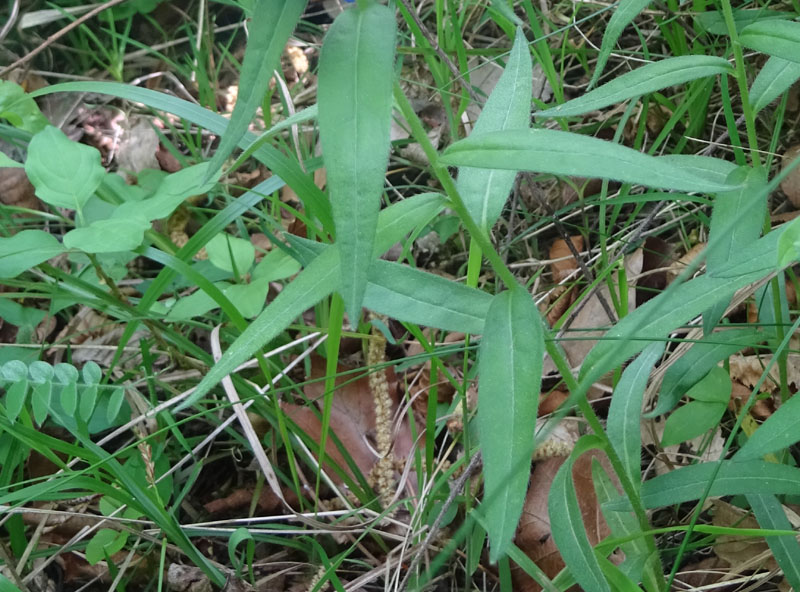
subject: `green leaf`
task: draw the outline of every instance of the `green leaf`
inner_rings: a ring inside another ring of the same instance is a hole
[[[696,384],[686,393],[688,397],[696,401],[722,405],[727,405],[730,400],[732,388],[732,384],[729,374],[724,368],[716,366],[712,368],[706,376]]]
[[[800,62],[787,60],[779,57],[771,56],[759,72],[751,86],[749,93],[750,104],[755,113],[759,112],[775,99],[790,88],[800,77]]]
[[[22,378],[13,383],[7,388],[5,401],[6,411],[6,415],[10,421],[14,422],[21,412],[25,403],[29,385],[27,378]]]
[[[24,164],[16,161],[12,159],[7,155],[3,152],[0,152],[0,168],[23,168]]]
[[[525,36],[521,28],[517,28],[515,39],[506,67],[483,108],[471,134],[481,134],[486,132],[529,127],[532,96],[532,68],[530,52]],[[488,232],[500,216],[516,177],[516,171],[507,171],[467,167],[461,167],[458,174],[457,188],[472,218],[483,231]]]
[[[650,509],[697,500],[704,494],[718,463],[722,463],[719,471],[710,488],[709,497],[756,494],[796,495],[800,494],[800,469],[781,464],[762,461],[746,461],[742,462],[723,460],[692,465],[674,470],[643,483],[641,494],[641,501],[646,508]],[[608,504],[608,510],[627,510],[631,507],[627,499]]]
[[[610,441],[625,468],[631,483],[638,484],[641,480],[641,415],[644,392],[651,372],[655,364],[660,360],[665,348],[665,342],[657,342],[649,344],[640,355],[626,369],[614,390],[608,414],[607,433]]]
[[[102,165],[99,151],[95,148],[69,140],[60,129],[48,125],[44,130],[35,135],[30,142],[25,167],[26,174],[33,185],[37,196],[50,205],[79,211],[101,183],[106,173]]]
[[[376,258],[386,252],[396,243],[402,241],[414,228],[420,228],[436,216],[446,206],[446,201],[443,195],[436,193],[422,193],[395,203],[380,211],[378,218],[375,246],[373,253]]]
[[[730,329],[707,335],[697,342],[693,344],[691,348],[666,370],[662,383],[659,397],[656,407],[645,416],[651,418],[666,413],[674,408],[687,391],[704,377],[718,363],[744,348],[755,344],[762,339],[758,339],[761,335],[758,331],[751,329]]]
[[[5,576],[0,572],[0,592],[21,592],[21,590]]]
[[[86,547],[86,560],[90,565],[94,565],[101,561],[105,560],[107,556],[111,556],[121,550],[124,546],[128,537],[128,533],[106,528],[98,530],[95,534],[89,541]]]
[[[102,370],[96,362],[92,361],[87,361],[83,367],[82,374],[84,383],[88,385],[95,385],[99,384],[102,377]]]
[[[739,35],[739,41],[744,46],[769,55],[778,57],[795,62],[800,62],[800,23],[794,21],[780,20],[767,20],[754,23],[744,28]]]
[[[522,288],[515,286],[509,290],[495,296],[488,310],[478,356],[479,396],[477,419],[484,469],[484,513],[487,519],[491,561],[495,562],[504,555],[514,536],[520,518],[529,480],[544,351],[544,339],[541,319],[535,304],[529,294]]]
[[[593,435],[588,435],[580,438],[568,459],[562,464],[553,480],[548,499],[548,510],[553,538],[569,570],[582,589],[594,592],[610,592],[610,588],[587,536],[572,477],[572,468],[575,461],[582,454],[592,449],[599,449],[602,445],[598,437]]]
[[[263,310],[269,288],[269,282],[262,279],[252,281],[248,284],[236,284],[229,287],[224,291],[225,296],[238,308],[243,317],[248,318],[254,318]]]
[[[737,186],[716,181],[712,174],[700,174],[695,171],[689,171],[661,157],[653,157],[614,143],[574,133],[545,129],[513,130],[474,135],[453,144],[445,150],[440,161],[444,164],[531,171],[564,175],[605,178],[649,186],[686,191],[715,192],[735,190]]]
[[[106,410],[106,415],[105,419],[107,422],[109,427],[113,426],[122,409],[122,406],[125,400],[125,390],[121,387],[117,387],[113,391],[108,401],[108,406]]]
[[[800,397],[792,396],[779,407],[752,435],[736,454],[734,458],[738,460],[750,460],[760,458],[767,454],[781,450],[795,443],[800,441],[800,431],[798,427],[800,420]]]
[[[778,258],[777,268],[780,269],[790,265],[800,259],[800,217],[787,224],[784,231],[779,240],[777,250],[777,260]]]
[[[606,27],[597,61],[593,75],[589,85],[589,89],[593,87],[599,79],[610,55],[616,43],[626,26],[643,10],[649,5],[651,0],[621,0],[612,15]]]
[[[758,21],[768,21],[778,19],[788,19],[795,16],[793,13],[776,11],[763,8],[756,9],[733,9],[732,11],[735,27],[737,32],[741,32],[744,27],[749,25]],[[727,36],[729,32],[723,13],[720,11],[699,12],[695,17],[695,22],[703,29],[711,34]]]
[[[692,401],[674,410],[668,417],[664,427],[664,431],[661,443],[665,447],[681,443],[706,433],[712,428],[717,426],[726,408],[725,404],[710,403],[698,401]]]
[[[69,248],[81,250],[88,253],[108,253],[134,250],[142,244],[144,237],[144,232],[150,228],[150,222],[143,217],[137,215],[124,218],[115,216],[111,218],[92,222],[89,226],[73,229],[64,235],[64,245]]]
[[[706,310],[717,301],[731,298],[737,290],[767,275],[774,267],[775,249],[784,229],[778,228],[756,242],[748,252],[748,257],[730,263],[718,273],[717,277],[705,275],[679,285],[674,284],[666,291],[639,307],[612,327],[590,352],[585,359],[581,369],[581,380],[593,380],[620,364],[643,349],[648,342],[665,339],[668,333]]]
[[[764,538],[768,544],[786,579],[791,586],[793,590],[800,590],[800,544],[794,536],[768,536]],[[787,517],[780,502],[774,495],[767,495],[751,494],[746,497],[761,528],[772,530],[794,530],[793,526]]]
[[[730,261],[740,258],[760,236],[767,207],[766,198],[755,197],[765,194],[767,181],[765,172],[760,168],[740,167],[729,176],[730,184],[741,185],[738,190],[718,194],[714,200],[707,255],[707,268],[709,275],[715,275]]]
[[[617,77],[610,82],[592,91],[561,105],[534,113],[535,117],[563,117],[579,115],[615,104],[625,100],[654,92],[661,89],[681,84],[704,77],[730,73],[732,69],[728,61],[720,57],[694,55],[675,57],[653,62]]]
[[[58,255],[66,250],[63,245],[49,233],[39,230],[24,230],[8,238],[0,238],[0,278],[12,278],[29,269],[49,259]]]
[[[212,238],[206,245],[206,249],[209,259],[214,266],[225,271],[234,272],[238,275],[248,273],[255,259],[255,249],[250,241],[224,233],[220,233]]]
[[[338,252],[334,249],[328,249],[303,270],[291,283],[287,284],[280,293],[244,331],[209,371],[197,386],[191,396],[175,410],[183,409],[193,405],[209,392],[211,388],[257,351],[261,347],[276,337],[290,325],[296,317],[328,295],[339,278],[339,267]]]
[[[377,221],[389,153],[396,26],[394,11],[373,1],[364,7],[358,5],[341,13],[331,26],[324,40],[320,55],[318,85],[319,131],[327,173],[327,181],[340,253],[342,280],[340,288],[351,323],[356,323],[359,318],[374,246]]]
[[[91,419],[97,403],[98,385],[95,384],[90,386],[85,386],[81,391],[78,412],[83,421],[88,423]],[[67,413],[70,413],[67,401],[68,398],[77,397],[76,386],[74,383],[62,390],[61,397],[62,406]],[[73,408],[72,414],[76,410],[70,401],[69,406]],[[69,396],[67,392],[68,387],[70,391]]]
[[[223,135],[218,148],[210,163],[208,177],[217,173],[221,168],[225,160],[242,139],[257,109],[261,104],[275,69],[279,67],[280,58],[290,34],[294,29],[306,5],[306,0],[256,0],[249,26],[248,41],[240,75],[239,92],[230,123]]]
[[[49,411],[52,394],[52,383],[48,382],[41,384],[33,384],[31,391],[31,403],[34,419],[38,425],[42,425],[47,418]]]
[[[35,134],[41,131],[48,125],[48,121],[43,115],[33,98],[27,94],[21,86],[13,82],[0,80],[0,119],[6,119],[13,126]]]
[[[252,274],[253,279],[263,280],[269,282],[287,278],[295,274],[300,271],[301,267],[297,261],[284,251],[276,247],[268,253],[254,268]]]

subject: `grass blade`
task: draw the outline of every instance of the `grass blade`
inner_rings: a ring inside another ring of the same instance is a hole
[[[749,91],[749,99],[752,108],[756,114],[784,92],[788,90],[800,77],[800,62],[787,60],[783,58],[772,56],[760,70]]]
[[[341,290],[351,323],[357,323],[367,283],[368,268],[371,262],[378,214],[389,152],[396,25],[393,10],[376,3],[370,3],[366,7],[356,6],[340,14],[327,33],[321,49],[318,92],[319,128],[336,231],[337,244],[343,260]]]
[[[610,592],[610,588],[605,578],[601,567],[586,534],[583,520],[572,478],[572,468],[575,461],[580,455],[592,449],[601,448],[601,442],[596,436],[590,435],[581,438],[577,443],[572,453],[559,469],[553,481],[548,498],[548,510],[553,538],[569,570],[582,589],[594,592]]]
[[[765,539],[776,560],[783,571],[786,579],[794,590],[800,590],[800,544],[794,536],[769,536]],[[778,499],[773,495],[754,494],[746,496],[760,526],[765,529],[774,530],[793,530],[793,526],[787,517]]]
[[[516,287],[495,296],[488,310],[479,352],[479,398],[477,419],[485,475],[484,512],[487,518],[491,561],[495,562],[504,555],[515,534],[528,485],[544,353],[544,339],[541,319],[533,300],[524,289]]]
[[[726,59],[712,56],[680,56],[651,63],[616,78],[612,81],[582,96],[555,107],[534,113],[535,117],[562,117],[578,115],[619,103],[627,99],[654,92],[658,90],[700,78],[731,72],[732,68]]]
[[[338,254],[335,249],[328,249],[297,275],[243,332],[210,370],[197,386],[191,396],[178,407],[176,411],[193,405],[205,395],[220,381],[261,347],[276,337],[290,325],[296,317],[328,295],[339,274]]]
[[[241,141],[258,107],[260,106],[274,71],[278,67],[281,55],[288,39],[301,16],[306,4],[306,0],[256,0],[252,13],[253,17],[249,26],[248,43],[241,70],[238,98],[231,117],[230,123],[222,137],[218,148],[210,163],[207,176],[217,175],[225,160]]]
[[[612,179],[625,182],[684,191],[715,192],[736,190],[736,185],[719,182],[713,173],[706,175],[693,171],[688,171],[668,159],[650,156],[617,144],[573,133],[546,129],[513,130],[474,135],[453,144],[444,151],[440,162],[451,165],[462,165],[515,170],[524,170],[555,174]]]
[[[614,391],[608,416],[607,430],[608,436],[628,474],[632,483],[636,485],[641,481],[641,429],[640,424],[644,391],[652,368],[661,357],[665,348],[665,342],[656,342],[647,346],[637,359],[628,366]]]
[[[529,126],[532,95],[532,66],[530,54],[523,31],[518,27],[510,56],[505,69],[485,105],[473,129],[473,134],[510,129],[517,129]],[[462,167],[458,172],[457,188],[472,218],[484,232],[488,232],[500,216],[516,177],[516,171]]]
[[[724,460],[710,488],[709,497],[756,494],[782,494],[795,495],[800,494],[800,469],[786,465],[761,461],[739,461]],[[709,481],[717,468],[717,463],[709,462],[684,467],[659,476],[643,484],[641,491],[641,499],[644,506],[649,509],[696,500],[703,496]],[[607,507],[613,510],[628,510],[630,505],[627,499],[610,503]]]
[[[779,57],[792,62],[800,62],[800,23],[792,21],[780,20],[767,20],[754,23],[744,28],[739,35],[739,41],[744,46],[769,55]]]

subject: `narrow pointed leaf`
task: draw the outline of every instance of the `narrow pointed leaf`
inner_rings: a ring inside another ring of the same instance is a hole
[[[522,29],[518,28],[509,59],[502,74],[485,105],[471,133],[477,134],[494,131],[529,127],[532,96],[532,66],[530,52]],[[500,216],[516,177],[516,171],[462,167],[458,172],[457,188],[471,216],[481,229],[488,232]]]
[[[767,20],[754,23],[744,28],[739,35],[739,40],[744,46],[769,55],[779,57],[794,62],[800,62],[800,22],[781,20]]]
[[[740,449],[735,456],[735,460],[751,460],[760,458],[767,454],[779,451],[800,441],[800,397],[793,396],[785,402],[760,426]]]
[[[601,448],[601,442],[595,435],[581,437],[570,456],[559,469],[553,481],[548,498],[548,510],[553,538],[570,572],[582,589],[594,592],[610,592],[610,587],[603,574],[602,569],[587,536],[572,477],[572,468],[575,461],[580,455],[592,449]]]
[[[366,288],[368,269],[371,263],[378,214],[389,152],[396,25],[393,11],[379,3],[369,3],[366,7],[356,6],[341,13],[328,31],[321,49],[318,88],[318,118],[329,192],[333,212],[337,244],[340,252],[342,280],[341,291],[351,322],[357,322]]]
[[[785,578],[794,590],[800,590],[800,544],[794,536],[770,536],[765,538],[779,566],[783,570]],[[761,528],[772,530],[793,530],[793,526],[787,517],[780,502],[774,495],[753,494],[746,497]]]
[[[707,270],[710,275],[716,275],[728,262],[740,257],[760,237],[767,206],[765,191],[767,180],[763,170],[746,167],[740,167],[728,178],[732,184],[741,184],[740,188],[734,191],[720,193],[715,197],[711,221],[707,257]]]
[[[619,103],[630,98],[641,96],[655,91],[701,78],[731,72],[732,68],[726,59],[712,56],[680,56],[651,63],[615,78],[610,82],[590,92],[556,107],[533,113],[537,117],[562,117],[578,115]]]
[[[779,57],[771,56],[760,70],[749,91],[749,99],[754,112],[759,112],[775,99],[790,88],[800,77],[800,62],[792,61]]]
[[[248,43],[241,70],[238,98],[232,114],[230,124],[223,135],[218,148],[208,167],[208,175],[214,175],[220,170],[225,160],[242,139],[257,109],[261,104],[274,70],[279,66],[280,58],[289,37],[297,23],[306,5],[306,0],[256,0],[252,11],[253,17],[249,25]]]
[[[626,26],[642,11],[650,4],[651,0],[621,0],[614,11],[613,14],[606,27],[594,72],[590,83],[589,88],[593,87],[599,79],[610,55],[616,43]]]
[[[632,483],[636,485],[641,481],[641,418],[643,397],[649,376],[656,362],[660,360],[666,344],[662,341],[648,345],[638,358],[627,367],[614,391],[608,415],[607,431],[609,439],[614,447]]]
[[[496,561],[503,556],[515,533],[521,514],[529,479],[544,352],[544,342],[542,322],[534,302],[525,290],[516,286],[494,297],[488,311],[479,353],[479,406],[477,418],[485,475],[484,513],[487,518],[491,561]]]
[[[722,465],[709,490],[709,497],[756,494],[781,494],[796,495],[800,494],[800,469],[786,465],[761,461],[747,461],[741,462],[727,460],[719,461]],[[709,462],[684,467],[654,478],[644,483],[641,490],[641,501],[646,508],[650,509],[697,500],[705,493],[707,485],[713,476],[717,463]],[[607,508],[613,510],[628,510],[630,505],[627,499],[609,503]]]
[[[210,370],[197,386],[191,396],[178,407],[176,411],[193,405],[205,395],[220,381],[264,345],[276,337],[290,325],[296,317],[328,295],[339,274],[338,252],[334,249],[328,249],[301,272],[291,283],[287,284],[280,293],[243,332]]]
[[[715,192],[736,190],[736,185],[718,182],[716,173],[704,174],[698,170],[688,171],[668,159],[650,156],[617,144],[573,133],[546,129],[511,130],[471,136],[448,147],[440,160],[443,164],[475,166],[588,177],[597,177],[650,186],[684,191]]]

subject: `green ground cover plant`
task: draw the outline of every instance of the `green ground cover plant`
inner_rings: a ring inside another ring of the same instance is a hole
[[[76,26],[70,66],[86,72],[88,54],[114,79],[61,82],[29,92],[14,80],[0,81],[0,171],[22,170],[41,206],[2,205],[0,319],[17,330],[0,352],[0,588],[24,592],[41,586],[36,577],[64,553],[78,553],[104,588],[174,588],[173,567],[189,566],[205,586],[273,589],[281,560],[307,589],[431,589],[445,577],[453,588],[669,591],[696,551],[729,540],[763,539],[781,584],[800,590],[800,554],[791,507],[800,496],[798,401],[791,373],[799,318],[789,295],[800,250],[800,220],[774,225],[770,218],[800,158],[773,158],[794,134],[787,112],[800,72],[800,7],[784,3],[732,6],[729,0],[686,7],[622,0],[608,10],[532,3],[435,1],[427,7],[357,0],[321,29],[309,23],[307,3],[297,0],[221,2],[249,23],[242,60],[199,30],[207,15],[190,30],[191,66],[164,55],[178,76],[195,84],[188,97],[126,83],[133,26],[145,21],[160,31],[155,2],[127,2],[101,13],[101,27]],[[97,146],[74,140],[43,113],[37,100],[72,95],[88,103],[111,99],[161,118],[154,137],[178,163],[177,170],[141,170],[127,179],[110,168]],[[571,312],[552,318],[534,299],[547,272],[542,244],[548,227],[550,242],[580,233],[591,245],[591,270],[576,249],[568,257],[582,273],[570,311],[598,302],[601,322],[572,328],[580,341],[597,341],[577,360],[561,325]],[[690,233],[708,235],[704,249],[643,302],[631,301],[625,258],[657,234],[688,243]],[[199,490],[221,486],[205,468],[230,453],[252,458],[257,481],[244,515],[218,522],[201,520]],[[316,40],[312,105],[297,111],[280,62],[293,37]],[[374,467],[360,465],[340,407],[360,377],[366,381]],[[118,328],[104,364],[81,360],[69,333],[90,309]],[[564,566],[554,569],[521,541],[534,491],[546,499],[544,521]],[[561,207],[526,208],[521,197],[561,178],[574,185],[600,178],[599,189]],[[34,511],[59,512],[92,516],[91,523],[60,544],[42,545]],[[420,414],[407,383],[405,403],[391,400],[387,375],[427,362],[429,385]],[[443,116],[438,137],[406,80],[408,61],[423,65]],[[441,248],[455,247],[456,273],[438,274],[424,267],[419,244],[435,228]],[[238,73],[238,98],[229,118],[217,112],[218,58]],[[735,404],[734,355],[760,355],[756,377]],[[660,471],[643,462],[643,446],[682,447],[686,459]],[[475,55],[503,68],[488,96],[473,81]],[[742,511],[742,521],[721,524],[709,517],[709,504],[719,498]],[[575,31],[591,21],[604,22],[594,50],[576,41]],[[47,315],[69,336],[36,341],[34,334]],[[239,193],[236,178],[249,166],[270,174]],[[465,29],[478,22],[499,40],[479,47]],[[664,417],[660,438],[644,443],[641,422]],[[542,415],[539,400],[558,387],[565,393],[561,404]],[[362,371],[354,377],[341,364],[354,340]],[[168,229],[186,211],[194,223],[181,242]],[[553,438],[577,417],[581,428],[564,447]],[[745,577],[769,586],[769,569],[754,563]],[[387,351],[413,341],[421,352],[387,359]],[[588,491],[604,535],[585,522]],[[548,481],[530,467],[560,457]],[[551,87],[551,101],[532,94],[535,80]],[[709,122],[713,105],[724,124],[725,140]],[[268,516],[255,516],[262,493],[272,500]],[[751,412],[768,398],[774,406],[756,422]],[[592,394],[599,384],[613,395],[602,405]],[[34,456],[49,463],[44,475],[32,470]],[[697,138],[729,150],[697,150]],[[749,298],[755,319],[736,309]],[[401,453],[398,434],[406,429],[410,443]],[[451,401],[437,399],[446,386],[455,392]],[[419,171],[413,182],[395,171]],[[460,413],[461,430],[446,427]],[[534,272],[520,262],[538,259]]]

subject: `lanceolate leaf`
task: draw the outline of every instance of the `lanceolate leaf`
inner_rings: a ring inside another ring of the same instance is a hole
[[[593,435],[587,435],[579,440],[570,456],[559,469],[553,481],[548,498],[548,510],[553,538],[569,570],[582,589],[594,592],[610,592],[610,588],[604,576],[597,558],[587,536],[572,477],[572,468],[575,461],[580,455],[592,449],[601,448],[600,439]]]
[[[530,52],[522,29],[518,28],[510,56],[505,69],[485,105],[471,133],[478,134],[494,131],[529,127],[532,96],[532,68]],[[488,232],[500,216],[515,179],[516,171],[462,167],[458,172],[457,188],[471,216],[481,229]]]
[[[261,104],[274,70],[278,67],[281,55],[288,39],[299,19],[306,4],[306,0],[256,0],[249,28],[248,44],[242,66],[237,100],[230,122],[210,163],[207,176],[216,175],[227,157],[242,139],[257,109]]]
[[[787,60],[783,58],[771,56],[760,70],[750,89],[749,98],[753,110],[757,113],[784,92],[788,90],[800,77],[800,62]]]
[[[562,175],[605,178],[643,185],[685,191],[714,192],[735,190],[737,185],[717,182],[715,174],[705,175],[697,171],[688,171],[671,161],[647,155],[621,145],[574,133],[545,129],[513,130],[474,135],[453,144],[444,151],[440,162],[451,165],[462,165],[515,170],[524,170]]]
[[[739,35],[739,41],[746,47],[774,56],[795,62],[800,62],[800,23],[792,21],[780,20],[767,20],[754,23],[744,28]]]
[[[721,467],[709,490],[709,497],[755,494],[781,494],[796,495],[800,494],[800,469],[786,465],[762,461],[747,461],[741,462],[726,460],[720,461]],[[641,490],[641,499],[644,506],[649,509],[687,502],[698,499],[705,493],[707,485],[714,473],[717,463],[709,462],[680,468],[655,478],[644,483]],[[610,503],[607,508],[620,510],[629,508],[629,502],[625,500]]]
[[[175,410],[182,409],[192,405],[202,398],[215,385],[264,345],[276,337],[292,323],[295,318],[329,294],[339,275],[338,252],[334,249],[328,249],[303,270],[292,282],[288,283],[280,293],[243,332],[210,370],[197,386],[193,394]]]
[[[794,536],[771,536],[765,538],[776,560],[783,571],[786,579],[794,590],[800,590],[800,544]],[[793,530],[793,526],[787,517],[780,502],[774,495],[752,494],[746,497],[761,528],[772,530]]]
[[[609,56],[625,27],[643,10],[649,5],[651,0],[621,0],[614,11],[605,31],[594,72],[589,87],[593,87],[598,81],[607,62]]]
[[[665,342],[659,341],[648,345],[638,358],[627,367],[614,391],[608,415],[607,431],[609,439],[614,447],[633,484],[637,485],[641,480],[641,417],[643,397],[649,376],[656,362],[660,360],[665,348]]]
[[[615,78],[610,82],[590,92],[559,106],[534,113],[535,117],[561,117],[578,115],[619,103],[627,99],[650,93],[665,88],[708,76],[727,73],[733,70],[727,60],[712,56],[680,56],[651,63]]]
[[[477,420],[484,466],[485,485],[483,502],[490,544],[490,557],[493,562],[503,556],[515,533],[521,514],[529,479],[544,352],[544,342],[542,322],[535,304],[528,293],[520,287],[515,287],[494,297],[488,311],[479,353],[479,396]]]
[[[0,278],[12,278],[29,269],[63,252],[65,248],[49,233],[39,230],[24,230],[8,238],[0,237]]]
[[[778,451],[800,441],[800,397],[793,396],[785,402],[760,426],[740,449],[735,456],[735,460],[750,460],[760,458],[767,454]]]
[[[330,198],[333,209],[336,237],[342,263],[341,291],[351,323],[357,322],[366,288],[368,269],[371,262],[378,214],[389,152],[396,25],[393,10],[372,1],[366,7],[356,6],[341,13],[328,31],[321,48],[318,88],[318,118]]]

